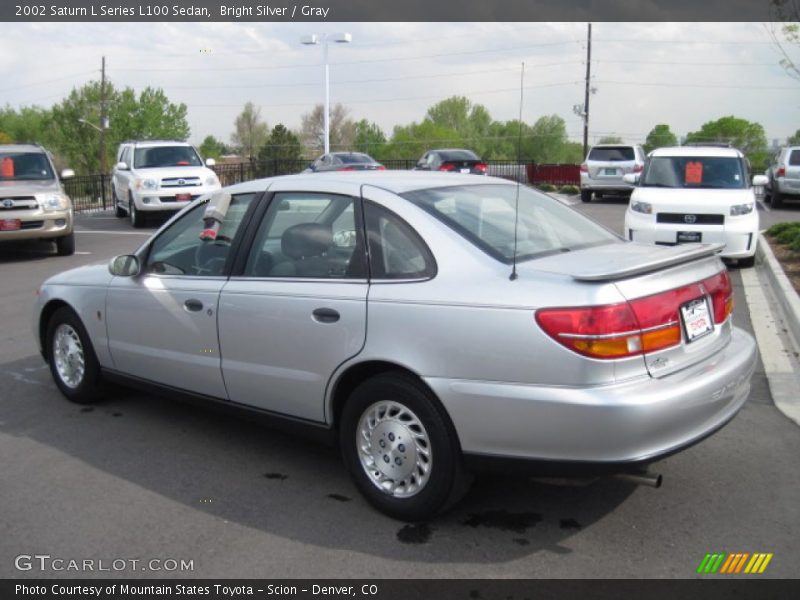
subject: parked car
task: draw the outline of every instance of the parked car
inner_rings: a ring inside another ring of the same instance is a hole
[[[773,208],[781,208],[786,197],[800,197],[800,146],[790,146],[782,149],[777,156],[775,161],[768,169],[766,174],[768,179],[765,192],[765,200],[770,201]]]
[[[626,180],[632,185],[638,184],[631,196],[625,219],[625,232],[629,240],[664,245],[674,245],[688,243],[723,243],[722,258],[737,259],[740,266],[750,266],[754,264],[759,231],[759,219],[754,191],[750,183],[747,161],[738,149],[718,147],[675,147],[657,149],[650,153],[647,165],[641,176],[636,174],[626,175]],[[758,186],[767,183],[763,174],[753,177],[752,184]]]
[[[71,201],[58,177],[51,157],[45,149],[38,145],[22,144],[0,145],[0,242],[7,241],[54,239],[58,255],[72,255],[76,249],[73,228],[73,209]],[[70,168],[61,171],[61,180],[73,177],[74,173]]]
[[[591,148],[584,163],[580,167],[580,179],[581,201],[586,202],[591,202],[593,193],[597,198],[602,198],[604,194],[630,194],[634,186],[624,181],[624,175],[643,171],[646,156],[643,148],[638,145],[610,144],[600,144]]]
[[[196,149],[188,143],[177,141],[151,141],[125,142],[119,146],[117,157],[118,161],[112,172],[112,196],[117,218],[129,217],[132,225],[137,228],[144,225],[146,215],[177,211],[200,195],[220,189],[221,185],[214,171],[209,168],[215,164],[214,159],[207,159],[204,163]]]
[[[370,170],[383,170],[386,168],[367,154],[355,152],[335,152],[324,154],[309,165],[305,172],[353,171]]]
[[[425,153],[415,166],[415,170],[436,171],[459,173],[468,173],[480,175],[487,175],[488,169],[488,165],[476,154],[470,150],[464,149],[441,149],[439,150],[431,150]]]
[[[667,247],[629,243],[553,198],[501,179],[434,173],[374,172],[287,176],[241,183],[190,204],[131,255],[116,256],[108,266],[89,266],[56,275],[41,286],[34,306],[33,331],[58,388],[70,400],[84,404],[101,399],[103,379],[265,415],[337,442],[357,488],[376,508],[398,519],[422,520],[445,508],[465,491],[468,471],[476,465],[515,459],[625,470],[638,467],[698,442],[731,420],[747,399],[757,351],[752,337],[733,325],[731,280],[713,244]],[[222,219],[216,240],[202,237],[210,214]]]

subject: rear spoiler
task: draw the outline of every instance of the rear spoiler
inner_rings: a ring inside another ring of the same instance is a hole
[[[637,262],[631,265],[614,268],[614,264],[581,272],[577,269],[570,273],[574,280],[592,282],[622,279],[693,261],[702,258],[717,254],[725,247],[721,242],[711,244],[695,244],[674,246],[674,252],[659,257],[652,260]]]

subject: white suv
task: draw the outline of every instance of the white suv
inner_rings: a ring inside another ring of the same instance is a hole
[[[221,189],[220,182],[216,175],[209,167],[215,164],[213,159],[206,160],[204,164],[196,149],[188,143],[176,141],[137,141],[120,144],[117,156],[118,161],[112,173],[112,191],[116,216],[121,218],[128,215],[134,227],[142,227],[146,213],[162,212],[166,211],[173,212],[182,208],[188,203],[201,195]]]
[[[631,173],[638,173],[642,171],[645,160],[645,153],[643,147],[636,145],[614,144],[601,144],[591,148],[584,163],[580,167],[580,179],[581,201],[590,202],[593,194],[600,199],[606,193],[613,195],[622,194],[630,194],[633,186],[624,181],[624,175]]]
[[[721,258],[737,259],[740,266],[753,266],[759,231],[759,221],[754,191],[749,180],[747,160],[739,150],[730,147],[678,147],[660,148],[651,152],[642,173],[626,175],[625,181],[635,185],[625,217],[625,235],[630,241],[664,245],[673,245],[685,243],[724,243]],[[766,176],[758,175],[753,177],[752,186],[766,185]]]
[[[800,146],[790,146],[782,149],[774,163],[767,171],[768,181],[766,189],[766,199],[771,202],[773,208],[781,208],[787,196],[797,198],[800,194]]]

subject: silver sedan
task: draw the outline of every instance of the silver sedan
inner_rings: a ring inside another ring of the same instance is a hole
[[[193,202],[166,224],[134,254],[117,257],[109,264],[78,268],[53,277],[41,285],[32,325],[57,386],[69,400],[84,403],[101,399],[110,381],[248,412],[337,442],[356,486],[375,507],[396,518],[419,521],[447,508],[466,490],[472,466],[506,462],[590,466],[626,470],[690,446],[726,424],[745,403],[756,358],[754,339],[733,325],[731,280],[713,245],[650,246],[627,242],[552,198],[504,180],[469,175],[405,172],[369,172],[288,176],[243,183]]]

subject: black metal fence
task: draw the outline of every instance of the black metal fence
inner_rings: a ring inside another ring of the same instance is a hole
[[[308,160],[275,159],[271,160],[224,164],[219,164],[213,167],[223,186],[266,177],[298,173],[305,169],[309,164]],[[65,190],[72,200],[76,212],[89,212],[113,208],[112,191],[110,176],[97,174],[75,177],[64,181]],[[535,164],[531,161],[501,160],[487,160],[488,174],[528,184],[531,168]],[[416,163],[415,159],[391,159],[380,161],[389,170],[406,170],[413,169]],[[537,177],[535,183],[552,183],[558,185],[561,181],[545,181]],[[535,165],[540,167],[557,165]],[[568,165],[576,168],[576,165]]]

